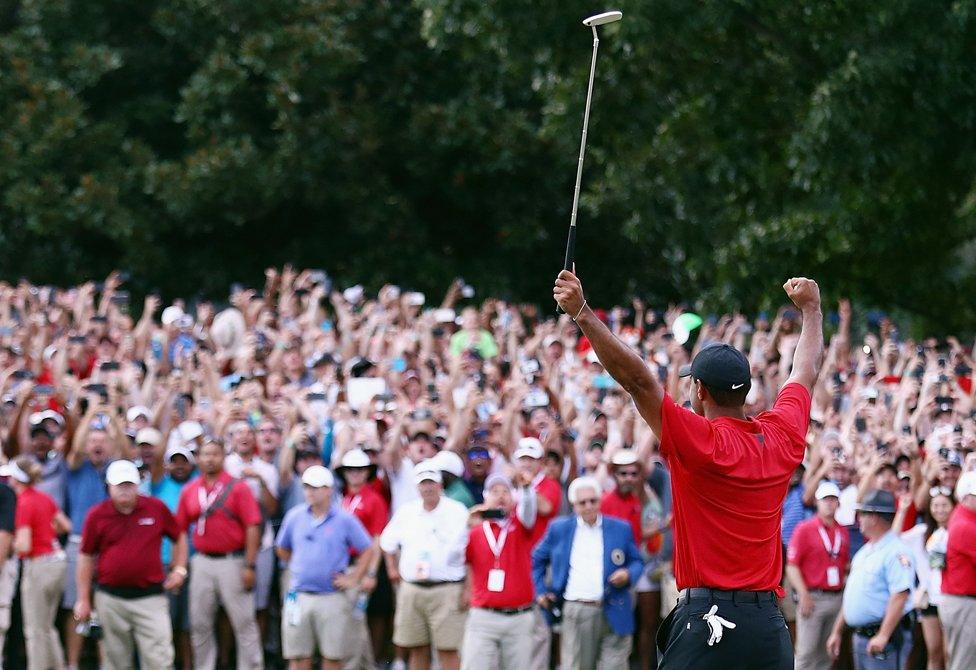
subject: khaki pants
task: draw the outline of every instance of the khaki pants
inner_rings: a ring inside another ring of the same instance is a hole
[[[521,670],[529,667],[533,652],[533,631],[536,621],[536,614],[533,609],[517,615],[508,615],[481,608],[472,608],[468,614],[462,647],[461,670]]]
[[[54,625],[65,581],[66,565],[63,555],[57,557],[44,557],[40,559],[24,559],[23,564],[23,576],[21,584],[21,592],[24,632],[29,670],[41,670],[60,669],[65,665],[64,655],[58,632]]]
[[[802,616],[797,608],[795,670],[830,670],[833,663],[826,650],[826,642],[842,604],[842,593],[811,592],[814,605],[811,616]]]
[[[946,646],[949,659],[948,670],[972,670],[976,661],[976,598],[942,594],[938,607],[939,616],[945,632]]]
[[[349,594],[352,607],[349,623],[347,629],[348,639],[347,644],[351,654],[345,661],[343,665],[343,670],[374,670],[376,665],[373,655],[373,648],[365,612],[355,612],[355,605],[360,593],[356,591]]]
[[[403,647],[417,647],[429,645],[440,651],[454,651],[459,649],[463,638],[466,613],[460,609],[460,599],[463,589],[463,583],[447,583],[431,586],[420,586],[407,582],[402,582],[399,587],[394,622],[393,644]]]
[[[140,667],[146,670],[162,670],[172,668],[174,661],[174,652],[168,600],[166,594],[161,594],[131,599],[125,599],[100,591],[95,592],[95,605],[104,633],[103,643],[106,665],[110,670],[125,670],[133,667],[133,656],[134,646],[138,648]]]
[[[628,660],[632,643],[632,636],[623,636],[615,634],[610,629],[600,605],[591,605],[567,601],[563,607],[562,631],[560,648],[561,658],[561,667],[565,670],[615,670],[628,667]]]
[[[215,621],[218,605],[222,605],[233,627],[236,643],[238,670],[258,670],[263,668],[263,651],[255,617],[254,594],[243,589],[241,575],[244,559],[239,557],[212,558],[202,554],[195,554],[191,560],[190,601],[191,637],[194,650],[195,668],[202,670],[214,670],[217,659],[217,648],[215,630]]]
[[[11,557],[6,560],[0,573],[0,654],[4,648],[5,638],[11,623],[11,608],[16,589],[19,569],[19,562],[17,558]]]
[[[541,609],[537,606],[533,612],[534,618],[531,631],[532,651],[530,662],[527,666],[530,670],[548,670],[550,664],[552,631],[547,623]]]

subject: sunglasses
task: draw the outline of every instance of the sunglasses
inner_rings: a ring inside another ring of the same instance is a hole
[[[952,491],[949,487],[943,486],[937,486],[929,489],[930,499],[940,495],[948,497],[952,497]]]
[[[637,478],[640,474],[636,471],[617,471],[617,475],[621,477],[630,478]]]

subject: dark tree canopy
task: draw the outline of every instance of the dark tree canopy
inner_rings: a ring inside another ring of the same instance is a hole
[[[141,290],[223,295],[232,280],[259,281],[263,267],[287,261],[326,269],[343,283],[395,281],[433,292],[461,274],[482,293],[544,302],[560,264],[571,198],[591,40],[579,19],[605,7],[584,2],[448,0],[140,0],[0,0],[0,265],[2,276],[65,284],[125,266]],[[896,0],[880,3],[744,0],[620,2],[625,20],[604,29],[581,206],[577,264],[589,292],[598,302],[640,294],[654,301],[691,300],[704,309],[754,309],[779,299],[778,286],[791,274],[816,276],[829,296],[848,295],[946,329],[976,327],[976,248],[972,243],[976,197],[976,0]]]

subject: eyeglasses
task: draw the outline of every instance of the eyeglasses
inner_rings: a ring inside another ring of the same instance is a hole
[[[929,493],[930,499],[940,495],[948,497],[952,497],[952,491],[949,487],[943,486],[937,486],[929,489]]]
[[[585,498],[576,500],[576,504],[581,506],[590,505],[594,505],[599,503],[599,500],[596,498]]]

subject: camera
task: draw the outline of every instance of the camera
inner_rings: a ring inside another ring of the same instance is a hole
[[[79,622],[76,627],[76,633],[80,635],[97,641],[103,639],[103,630],[97,615],[93,612],[87,621]]]

